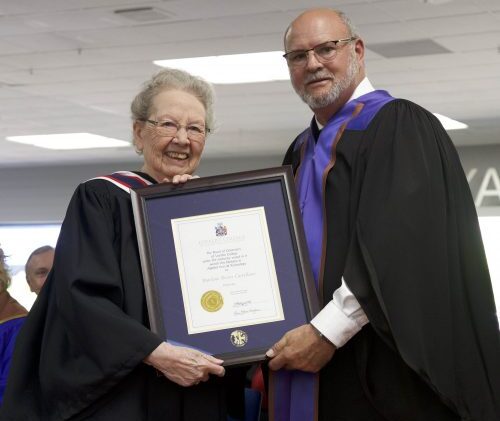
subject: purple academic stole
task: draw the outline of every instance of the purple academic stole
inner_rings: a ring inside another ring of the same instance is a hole
[[[326,230],[324,213],[325,209],[324,192],[327,175],[335,164],[337,144],[345,129],[356,130],[364,130],[382,106],[395,99],[385,91],[378,90],[369,93],[347,103],[342,109],[337,112],[320,133],[319,139],[315,142],[311,129],[305,131],[296,143],[295,149],[301,149],[301,162],[296,174],[296,184],[312,269],[317,289],[320,296],[322,288],[321,281],[323,247],[327,244],[323,234]],[[270,421],[310,421],[317,420],[318,412],[319,375],[305,372],[281,370],[272,374],[271,384]]]

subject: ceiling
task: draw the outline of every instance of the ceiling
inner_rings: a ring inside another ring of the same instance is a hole
[[[88,132],[127,140],[131,138],[129,104],[143,82],[158,69],[151,60],[264,51],[282,50],[282,33],[291,20],[308,6],[333,6],[345,11],[357,26],[368,48],[366,59],[368,74],[374,86],[388,90],[395,96],[410,99],[433,111],[467,123],[470,129],[450,132],[456,145],[500,144],[500,0],[347,0],[315,2],[308,0],[186,0],[180,1],[112,0],[0,0],[0,168],[42,165],[61,165],[134,160],[133,148],[119,148],[71,151],[52,151],[6,141],[5,136],[75,132]],[[218,130],[208,141],[205,156],[218,159],[251,156],[281,155],[297,132],[308,123],[311,113],[292,91],[289,81],[235,85],[216,85]],[[124,9],[153,7],[145,12],[127,13]]]

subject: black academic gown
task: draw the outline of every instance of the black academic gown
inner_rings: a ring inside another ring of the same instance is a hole
[[[243,376],[228,369],[225,379],[214,378],[197,386],[185,388],[173,383],[142,362],[163,340],[148,329],[149,325],[130,196],[127,192],[104,180],[91,180],[78,187],[69,205],[56,248],[54,267],[40,295],[34,305],[18,338],[3,407],[0,412],[0,420],[70,420],[171,421],[226,420],[226,404],[229,395],[237,416],[243,405]]]
[[[345,130],[333,155],[334,165],[328,174],[324,190],[327,240],[325,244],[321,283],[324,304],[331,300],[333,291],[340,286],[342,275],[371,321],[343,347],[339,349],[320,375],[320,419],[355,421],[381,420],[400,421],[434,421],[453,420],[500,421],[500,338],[491,285],[473,200],[457,154],[448,135],[434,116],[417,105],[404,100],[395,100],[383,106],[365,130]],[[301,151],[292,144],[283,163],[293,165],[295,172],[300,165]]]

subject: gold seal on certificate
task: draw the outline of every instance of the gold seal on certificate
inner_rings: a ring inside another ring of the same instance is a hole
[[[201,305],[203,309],[209,312],[216,312],[222,308],[224,303],[222,295],[217,291],[211,290],[204,293],[201,298]]]

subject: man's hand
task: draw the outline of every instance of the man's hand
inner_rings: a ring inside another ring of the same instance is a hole
[[[331,343],[319,336],[319,332],[311,325],[307,324],[294,329],[286,333],[266,354],[270,359],[268,366],[273,370],[277,370],[283,368],[293,370],[298,370],[316,373],[333,357],[336,347]]]
[[[216,375],[220,377],[224,376],[226,370],[222,366],[223,361],[215,358],[210,355],[188,348],[176,346],[163,342],[147,357],[144,360],[145,363],[154,367],[170,380],[182,386],[191,386],[208,380],[210,374]]]

